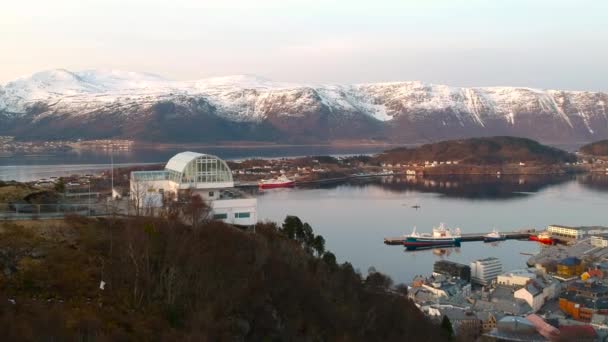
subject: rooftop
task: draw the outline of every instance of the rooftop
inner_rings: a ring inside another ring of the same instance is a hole
[[[577,265],[581,263],[581,261],[579,258],[573,257],[568,257],[563,259],[558,262],[558,265],[562,265],[571,266]]]
[[[528,269],[518,269],[516,270],[511,270],[500,275],[503,276],[526,276],[532,278],[536,278],[536,274]]]
[[[473,261],[474,263],[477,262],[499,262],[499,259],[495,257],[486,257],[488,258],[478,259]]]
[[[186,167],[188,163],[194,160],[198,157],[206,156],[204,154],[188,151],[186,152],[182,152],[177,154],[170,159],[167,163],[165,168],[169,170],[173,170],[179,172],[183,172],[184,168]]]

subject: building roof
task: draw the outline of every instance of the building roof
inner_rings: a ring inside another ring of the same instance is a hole
[[[486,258],[478,259],[473,261],[473,262],[477,262],[494,261],[498,261],[498,258],[494,257],[488,257]]]
[[[550,227],[554,227],[558,228],[571,229],[578,230],[582,228],[583,227],[576,227],[563,225],[553,224],[552,224],[548,226]]]
[[[558,329],[544,320],[544,319],[539,316],[535,314],[527,315],[526,319],[534,325],[538,333],[550,340],[554,340],[559,338],[560,333]]]
[[[536,278],[537,276],[536,274],[527,269],[519,269],[515,270],[512,270],[508,272],[506,272],[498,276],[504,277],[506,277],[521,276],[531,278]]]
[[[167,171],[163,170],[161,171],[132,171],[131,174],[131,179],[138,181],[149,181],[166,180],[167,178]]]
[[[593,299],[588,297],[582,296],[572,292],[568,291],[560,296],[560,298],[563,298],[571,302],[579,304],[584,307],[589,309],[598,310],[608,310],[608,299],[604,298],[598,299]]]
[[[600,294],[608,294],[608,286],[596,281],[590,280],[585,281],[576,281],[568,284],[568,290],[577,290],[581,292],[595,293]]]
[[[165,168],[171,170],[179,172],[183,172],[188,163],[194,160],[199,157],[206,156],[204,154],[188,151],[185,152],[182,152],[175,155],[168,161]],[[217,157],[209,155],[209,156],[217,158]]]
[[[167,163],[165,167],[165,172],[167,172],[167,179],[179,184],[179,189],[192,189],[190,188],[203,189],[220,188],[233,187],[233,181],[232,172],[225,161],[213,155],[188,151],[179,153],[172,157]]]
[[[451,322],[462,321],[479,320],[478,318],[472,311],[453,307],[455,308],[441,308],[440,311],[443,315],[447,316]]]
[[[577,265],[581,263],[581,260],[575,257],[568,257],[559,261],[558,265],[562,265],[571,266]]]
[[[441,265],[452,266],[458,268],[470,268],[470,266],[468,265],[463,264],[455,262],[448,260],[439,260],[435,262],[434,265]]]
[[[536,296],[542,293],[542,287],[537,283],[533,281],[530,281],[525,287],[525,288],[532,296]]]

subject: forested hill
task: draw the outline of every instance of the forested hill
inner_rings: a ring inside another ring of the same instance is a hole
[[[608,140],[601,140],[603,141],[599,141],[588,144],[581,147],[579,151],[584,154],[589,155],[595,156],[606,157],[608,156]]]
[[[349,263],[337,263],[334,255],[325,251],[323,238],[314,234],[311,227],[295,217],[288,217],[282,227],[272,223],[259,224],[253,234],[213,221],[193,227],[180,224],[173,220],[137,218],[127,219],[90,219],[72,217],[62,221],[0,222],[0,285],[0,328],[3,340],[50,341],[82,340],[93,341],[130,340],[143,341],[440,341],[444,339],[438,327],[429,322],[405,295],[403,288],[392,287],[391,279],[375,271],[363,278]],[[105,281],[104,290],[100,289],[100,281]]]
[[[404,147],[390,150],[378,155],[377,159],[382,162],[400,163],[409,162],[420,163],[425,161],[434,162],[456,161],[464,164],[495,165],[520,162],[538,164],[552,164],[576,161],[575,156],[565,151],[541,144],[536,141],[524,138],[502,136],[498,137],[475,138],[458,140],[450,140],[433,143],[411,148]]]

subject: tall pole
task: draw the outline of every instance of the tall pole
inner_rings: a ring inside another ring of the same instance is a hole
[[[88,177],[88,216],[91,216],[91,179],[92,178]]]
[[[113,153],[113,143],[111,146],[111,184],[111,199],[114,200],[113,192],[114,190],[114,172]]]

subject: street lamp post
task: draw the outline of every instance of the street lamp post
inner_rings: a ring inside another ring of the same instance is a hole
[[[88,184],[88,216],[91,216],[91,180],[89,176],[87,176]]]

